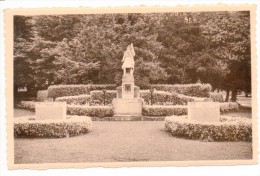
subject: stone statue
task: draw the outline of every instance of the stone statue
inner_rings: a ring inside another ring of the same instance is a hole
[[[122,61],[123,62],[122,69],[124,70],[124,74],[128,73],[133,74],[134,70],[134,64],[135,66],[134,59],[135,53],[132,42],[130,46],[129,44],[127,47],[127,49],[124,53],[124,55]]]

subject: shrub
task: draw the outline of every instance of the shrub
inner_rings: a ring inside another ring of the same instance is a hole
[[[33,101],[21,101],[18,105],[17,103],[17,107],[22,109],[35,110],[35,102]]]
[[[91,106],[73,105],[68,105],[67,108],[67,114],[74,115],[84,116],[99,117],[112,117],[114,113],[113,111],[113,107],[111,106]]]
[[[84,94],[88,94],[93,90],[102,90],[104,89],[111,90],[116,88],[116,85],[112,84],[102,85],[98,85],[90,84],[88,85],[54,85],[49,87],[48,90],[48,97],[53,98],[68,96],[80,95]]]
[[[165,91],[170,92],[177,92],[177,93],[186,95],[196,97],[209,97],[209,92],[210,92],[212,87],[211,86],[210,84],[203,84],[198,83],[194,84],[187,84],[181,85],[177,84],[175,85],[157,84],[151,86],[157,90]]]
[[[223,102],[225,103],[220,103],[220,112],[222,113],[234,111],[238,111],[240,108],[239,104],[236,102]]]
[[[34,116],[30,117],[30,116],[26,117],[22,117],[16,118],[14,120],[14,136],[17,138],[61,138],[70,136],[74,136],[86,133],[90,131],[92,126],[92,122],[90,117],[86,117],[82,116],[80,117],[74,116],[70,116],[69,115],[67,119],[59,120],[36,120]]]
[[[37,101],[42,102],[43,102],[48,99],[47,96],[48,93],[47,90],[41,90],[37,92]]]
[[[56,101],[66,102],[68,104],[72,104],[81,105],[88,104],[90,102],[91,96],[86,94],[84,95],[72,96],[60,97],[56,98]]]
[[[224,99],[222,94],[220,93],[215,93],[211,92],[210,94],[210,98],[215,102],[224,102]]]
[[[179,115],[183,115],[187,114],[187,106],[166,106],[154,105],[150,106],[148,105],[144,105],[142,109],[142,115],[147,116],[162,116]]]
[[[246,118],[232,117],[223,117],[222,115],[220,122],[205,122],[190,120],[186,118],[188,117],[182,116],[172,116],[165,118],[165,129],[169,131],[172,135],[185,138],[192,139],[198,139],[204,141],[252,141],[252,124],[250,120]]]
[[[91,98],[90,105],[104,105],[104,96],[105,98],[105,105],[110,105],[112,104],[112,100],[117,97],[116,96],[117,92],[114,90],[106,90],[105,95],[103,91],[97,90],[95,90],[90,92]]]
[[[140,93],[141,98],[143,98],[145,104],[151,104],[151,100],[152,101],[154,105],[185,105],[189,102],[198,101],[203,101],[206,99],[204,98],[192,97],[180,94],[173,92],[172,93],[164,91],[159,91],[155,90],[151,97],[151,92],[148,90],[142,90]]]

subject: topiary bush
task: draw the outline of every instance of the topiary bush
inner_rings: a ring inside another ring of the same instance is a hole
[[[224,98],[222,94],[220,93],[215,93],[211,92],[210,94],[210,98],[215,102],[224,102]]]
[[[188,102],[199,101],[205,101],[206,98],[193,97],[180,94],[173,92],[160,91],[154,90],[155,91],[151,94],[150,90],[144,90],[140,91],[140,97],[144,99],[144,103],[147,104],[160,105],[187,105]]]
[[[67,114],[72,115],[86,116],[97,117],[112,117],[114,115],[113,108],[112,106],[92,106],[74,105],[68,105],[67,108]]]
[[[244,118],[234,117],[222,116],[220,122],[205,122],[190,120],[185,116],[172,116],[165,118],[165,129],[171,133],[174,136],[190,139],[200,140],[205,141],[245,141],[252,142],[252,123],[250,119]]]
[[[42,102],[43,102],[49,98],[47,97],[48,93],[47,90],[41,90],[37,92],[37,101]]]
[[[34,111],[35,109],[35,102],[33,101],[21,101],[18,105],[17,103],[17,108],[25,109]]]
[[[116,99],[117,94],[116,90],[107,90],[104,92],[105,91],[95,90],[93,91],[91,91],[90,94],[91,96],[90,105],[104,105],[104,98],[105,100],[105,105],[111,105],[112,103],[112,101],[115,97]]]
[[[152,85],[152,88],[154,88],[157,90],[171,92],[177,92],[177,93],[189,96],[196,97],[209,97],[209,94],[212,88],[210,84],[205,84],[197,83],[195,84],[187,84],[181,85],[177,84],[173,85],[160,84],[156,84]]]
[[[220,112],[223,113],[227,112],[238,111],[240,109],[240,105],[236,102],[222,102],[224,103],[220,103]]]
[[[73,104],[77,105],[81,105],[88,104],[90,102],[91,98],[91,96],[87,94],[84,95],[72,96],[59,97],[55,99],[57,100],[54,101],[58,101],[65,102],[70,105]]]
[[[15,118],[14,121],[14,137],[19,138],[61,138],[74,136],[82,134],[84,134],[90,131],[92,127],[92,122],[90,117],[78,116],[68,116],[67,119],[57,120],[36,120],[35,116],[26,116],[28,117],[23,117]]]
[[[149,106],[151,105],[144,105],[142,109],[142,115],[145,116],[162,116],[179,115],[186,115],[187,113],[187,106],[167,106],[159,105],[155,105]]]
[[[93,90],[104,90],[102,89],[111,90],[116,89],[116,85],[114,84],[101,85],[97,84],[98,85],[93,84],[89,84],[87,85],[54,85],[49,87],[48,90],[48,97],[53,98],[68,96],[80,95],[84,94],[88,94]]]

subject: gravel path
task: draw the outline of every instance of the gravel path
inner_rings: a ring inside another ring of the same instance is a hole
[[[198,160],[223,160],[246,159],[251,159],[252,153],[251,148],[252,144],[247,142],[203,142],[176,138],[172,136],[164,130],[164,125],[163,121],[132,121],[128,122],[124,121],[120,122],[96,121],[93,124],[93,130],[89,133],[85,135],[75,137],[58,139],[15,139],[15,163],[59,163],[64,162],[68,163],[85,162],[138,161],[165,161]]]

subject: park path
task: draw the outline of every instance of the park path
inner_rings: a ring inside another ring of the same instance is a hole
[[[250,159],[252,154],[251,149],[251,143],[245,142],[205,142],[176,138],[172,136],[164,130],[164,121],[93,121],[93,129],[90,133],[83,135],[69,138],[53,139],[15,139],[15,163],[57,163],[64,162],[68,163],[83,162],[103,162],[142,161],[168,161],[203,160],[222,160],[245,159]]]

